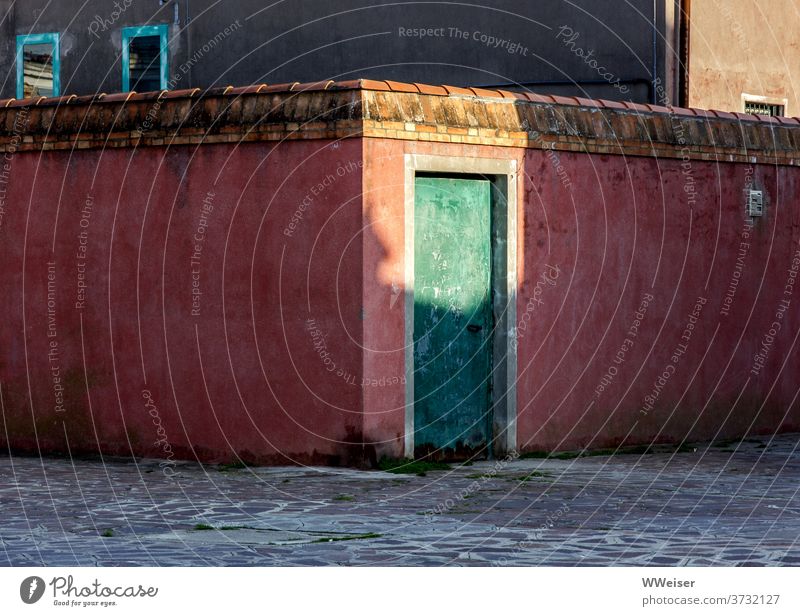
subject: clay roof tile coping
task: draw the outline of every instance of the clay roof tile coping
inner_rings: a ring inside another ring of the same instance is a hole
[[[73,105],[90,105],[97,102],[101,100],[107,96],[104,92],[95,94],[80,96],[76,97],[71,103]]]
[[[10,108],[23,107],[35,106],[42,99],[28,98],[21,99],[13,99],[5,106]]]
[[[517,92],[502,90],[497,90],[503,97],[507,99],[518,100],[527,100],[523,92]]]
[[[626,110],[627,108],[622,102],[606,100],[599,100],[603,107],[607,109],[611,109]]]
[[[302,83],[292,88],[292,91],[297,92],[308,91],[312,91],[327,90],[334,83],[331,79],[326,81],[320,81],[316,82]]]
[[[291,82],[293,83],[288,83],[268,85],[258,91],[259,94],[286,93],[291,92],[295,86],[299,85],[299,82]],[[233,93],[238,89],[234,88],[235,89],[230,92]]]
[[[257,94],[262,92],[268,87],[267,84],[253,84],[248,86],[234,87],[226,93],[226,95],[233,96],[237,96],[249,94]]]
[[[378,91],[390,91],[391,89],[387,82],[367,79],[361,79],[360,82],[360,88],[365,90]]]
[[[650,111],[654,113],[658,113],[669,114],[670,112],[670,108],[665,106],[659,105],[647,104],[646,106]]]
[[[135,91],[118,93],[105,96],[102,100],[105,103],[122,102],[126,102],[133,97],[137,95]]]
[[[552,95],[551,98],[555,104],[576,106],[579,104],[577,99],[574,97],[568,97],[557,95]]]
[[[641,113],[651,113],[649,106],[645,105],[626,101],[625,103],[624,103],[627,109]]]
[[[503,94],[500,91],[480,88],[472,87],[468,88],[475,94],[473,95],[483,98],[504,98]]]
[[[415,85],[420,93],[426,95],[447,96],[448,94],[447,90],[443,86],[438,86],[415,83]]]
[[[47,98],[40,99],[38,105],[55,106],[64,105],[72,103],[78,97],[74,95],[67,95],[59,97],[55,97]]]
[[[523,100],[535,103],[567,105],[635,111],[639,113],[670,113],[683,116],[707,117],[752,122],[762,122],[774,125],[800,126],[800,118],[786,118],[736,112],[675,107],[591,99],[582,97],[549,96],[531,92],[516,92],[475,88],[465,88],[443,85],[411,84],[402,82],[361,79],[337,82],[329,80],[302,84],[298,82],[273,85],[259,84],[237,87],[213,88],[205,91],[202,95],[233,95],[279,92],[298,92],[318,90],[334,90],[357,89],[379,91],[388,91],[443,96],[478,96],[484,98]],[[0,99],[0,108],[19,107],[42,105],[73,105],[92,104],[100,101],[113,103],[117,102],[142,101],[159,98],[174,99],[195,97],[200,91],[199,87],[172,91],[167,90],[137,94],[133,91],[108,95],[104,93],[82,96],[68,95],[60,97],[35,97],[24,99]]]
[[[599,100],[580,97],[576,97],[575,100],[580,106],[594,108],[603,108],[603,103]]]
[[[176,90],[168,91],[170,90],[165,90],[160,93],[160,97],[167,99],[186,98],[191,98],[198,94],[202,90],[199,88],[190,88],[188,89]]]
[[[445,88],[450,96],[467,96],[471,97],[475,95],[471,90],[464,88],[454,86],[444,85],[441,87]]]
[[[529,102],[549,104],[553,104],[555,102],[552,96],[535,93],[531,92],[526,92],[525,96]]]
[[[361,89],[361,80],[347,80],[349,81],[330,82],[330,86],[326,89],[333,90],[354,90]]]
[[[717,110],[708,110],[718,118],[736,120],[737,116],[731,113],[723,111]]]
[[[131,96],[129,100],[134,101],[154,101],[160,99],[168,90],[164,90],[162,91],[151,91],[139,93],[135,93],[135,95]]]
[[[704,117],[711,118],[716,117],[714,113],[710,111],[705,109],[695,108],[688,108],[694,112],[696,116],[700,117]]]
[[[691,117],[695,117],[696,115],[695,111],[691,109],[681,107],[669,106],[668,108],[670,112],[676,115]]]
[[[754,114],[756,118],[760,121],[775,124],[779,124],[780,122],[777,116],[771,116],[760,114]]]
[[[202,94],[203,97],[220,96],[224,96],[228,94],[233,90],[233,86],[228,85],[223,87],[215,87],[205,90]]]
[[[392,81],[387,80],[386,83],[390,88],[392,92],[413,93],[419,93],[419,90],[416,85],[412,84],[405,83]]]

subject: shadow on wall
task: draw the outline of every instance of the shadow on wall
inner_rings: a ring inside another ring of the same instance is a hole
[[[171,463],[178,459],[247,464],[373,464],[374,456],[363,438],[362,289],[361,147],[358,139],[335,142],[294,141],[265,149],[263,144],[100,150],[16,154],[6,187],[7,208],[0,231],[0,258],[4,262],[3,285],[17,290],[0,298],[8,326],[0,334],[4,353],[0,361],[3,413],[2,445],[12,452],[159,457]]]

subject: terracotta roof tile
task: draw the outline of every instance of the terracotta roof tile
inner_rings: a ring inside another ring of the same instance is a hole
[[[87,95],[77,97],[72,101],[72,105],[86,105],[96,103],[104,99],[108,95],[105,93],[99,93],[95,94]]]
[[[485,89],[472,87],[468,89],[470,89],[476,96],[484,98],[504,98],[502,93],[496,90]]]
[[[415,83],[414,85],[416,86],[421,94],[429,95],[442,96],[447,96],[448,94],[447,90],[441,86],[430,85]]]
[[[453,86],[443,85],[442,87],[446,89],[449,95],[471,96],[475,96],[471,90],[459,87]]]
[[[549,96],[531,92],[526,92],[525,95],[528,101],[536,103],[552,104],[555,102],[553,97]]]
[[[232,96],[237,96],[251,94],[256,94],[262,92],[266,87],[267,89],[267,84],[255,84],[247,86],[234,87],[226,93]]]
[[[6,106],[10,108],[15,107],[25,107],[37,105],[41,100],[41,98],[24,98],[22,99],[12,99]]]
[[[126,92],[118,93],[107,95],[102,99],[104,103],[113,102],[127,102],[128,100],[136,95],[136,92],[132,91],[130,92]]]
[[[716,110],[708,110],[712,113],[718,118],[725,119],[729,119],[736,120],[737,116],[732,113]],[[755,119],[752,116],[748,119]]]
[[[387,82],[367,79],[363,79],[365,80],[361,80],[361,89],[377,91],[390,91],[390,88]]]
[[[676,115],[691,117],[695,117],[696,115],[695,111],[691,109],[679,107],[669,106],[669,111]]]
[[[391,91],[397,92],[414,93],[419,93],[417,86],[413,84],[391,81],[386,80],[386,84],[390,87]]]
[[[554,103],[562,105],[576,105],[578,104],[577,100],[573,97],[568,97],[556,95],[552,95],[551,97]]]
[[[227,86],[214,87],[208,89],[203,92],[202,96],[206,97],[215,96],[223,96],[229,94],[233,90],[233,86],[229,85]]]
[[[331,80],[323,81],[304,83],[296,84],[292,89],[293,92],[311,91],[326,90],[335,82]]]
[[[166,95],[168,91],[168,90],[161,91],[154,91],[139,93],[134,93],[128,100],[132,102],[145,101],[154,101]]]
[[[47,98],[40,99],[38,105],[44,105],[53,106],[69,104],[73,102],[77,99],[77,95],[66,95],[66,96]]]
[[[353,90],[362,88],[362,80],[355,79],[357,80],[342,81],[340,82],[332,82],[328,89],[331,90]]]
[[[650,113],[651,111],[649,108],[649,106],[630,102],[626,102],[624,103],[627,109],[641,113]]]
[[[323,90],[361,90],[410,93],[417,93],[428,96],[460,96],[516,100],[551,105],[563,105],[633,111],[639,113],[668,113],[686,117],[717,118],[775,125],[798,126],[800,120],[759,115],[676,107],[671,106],[645,105],[587,98],[476,88],[466,88],[444,85],[413,84],[400,82],[364,79],[335,82],[330,80],[303,84],[297,82],[272,85],[259,84],[237,87],[212,88],[202,92],[203,98],[223,96],[239,96],[280,92],[297,92]],[[160,98],[170,99],[191,98],[201,95],[199,87],[172,91],[136,93],[135,92],[91,95],[78,97],[71,95],[54,98],[5,99],[0,101],[0,108],[9,107],[69,105],[70,107],[100,103],[115,103],[154,100]]]
[[[160,94],[166,99],[185,98],[191,98],[201,92],[201,88],[189,88],[191,89],[173,90],[172,91],[166,90]]]
[[[665,106],[648,104],[644,106],[646,106],[651,112],[655,113],[659,113],[670,114],[670,108]]]
[[[624,103],[616,101],[604,100],[600,100],[600,102],[604,108],[611,109],[617,109],[626,110],[627,108]]]
[[[586,107],[597,108],[601,108],[605,105],[599,100],[580,97],[576,97],[575,99],[577,103],[581,106]]]
[[[264,84],[263,83],[264,87],[257,92],[260,94],[286,92],[292,91],[296,86],[300,85],[300,82],[291,82],[293,83],[288,83],[268,85]],[[231,92],[231,94],[235,92],[239,88],[235,88]],[[248,94],[245,91],[244,94]]]
[[[705,109],[695,108],[688,108],[694,112],[696,116],[701,117],[706,117],[711,118],[716,117],[714,113],[710,111]]]

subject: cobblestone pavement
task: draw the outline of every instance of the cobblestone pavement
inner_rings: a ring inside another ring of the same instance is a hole
[[[0,563],[18,566],[55,565],[493,565],[800,565],[800,434],[725,444],[692,446],[693,451],[584,457],[576,459],[533,459],[484,461],[418,476],[330,468],[230,468],[181,464],[170,479],[154,460],[132,463],[0,457]]]

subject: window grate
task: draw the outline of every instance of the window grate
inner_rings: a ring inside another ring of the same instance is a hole
[[[744,107],[744,112],[746,113],[770,116],[784,116],[784,106],[780,104],[775,104],[745,100]]]

